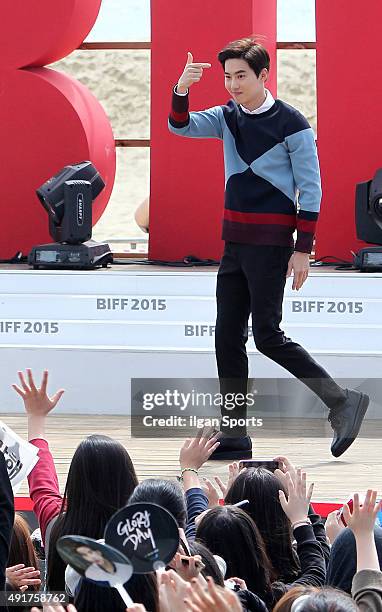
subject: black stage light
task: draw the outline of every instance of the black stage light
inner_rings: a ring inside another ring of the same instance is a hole
[[[91,240],[92,230],[92,203],[106,185],[97,170],[91,162],[86,161],[81,163],[65,167],[40,187],[36,192],[49,217],[49,233],[55,242],[51,244],[46,244],[33,247],[29,255],[28,263],[36,269],[45,268],[92,269],[112,262],[112,256],[109,245],[104,243],[97,243]]]
[[[375,174],[373,179],[356,185],[356,204],[355,209],[357,238],[366,242],[377,245],[382,245],[382,169],[378,169]],[[375,271],[382,271],[382,247],[367,247],[360,250],[355,257],[354,264],[356,268],[366,272]]]

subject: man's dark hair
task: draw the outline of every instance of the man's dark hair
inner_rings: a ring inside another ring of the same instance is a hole
[[[218,59],[224,70],[226,60],[231,59],[242,59],[246,61],[258,77],[263,69],[266,68],[269,72],[270,64],[270,58],[267,50],[253,38],[243,38],[231,42],[222,49],[218,55]]]

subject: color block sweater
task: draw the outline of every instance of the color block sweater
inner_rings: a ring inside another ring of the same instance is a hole
[[[189,95],[178,95],[174,90],[168,126],[171,132],[177,135],[194,138],[216,138],[223,141],[225,169],[225,203],[222,238],[226,241],[252,244],[294,247],[296,251],[311,253],[320,206],[321,196],[320,173],[314,134],[305,117],[291,106],[277,99],[271,108],[258,114],[248,114],[232,99],[225,105],[212,107],[203,111],[189,113]],[[293,233],[297,228],[297,240],[294,246]]]

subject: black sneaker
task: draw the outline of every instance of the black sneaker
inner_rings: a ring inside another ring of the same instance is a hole
[[[330,410],[328,419],[334,432],[333,440],[331,446],[331,453],[336,457],[341,456],[350,446],[353,443],[359,432],[369,404],[369,398],[367,395],[355,390],[351,390],[345,389],[347,397],[344,405],[340,408]]]
[[[220,445],[212,454],[209,458],[209,460],[227,460],[231,461],[245,459],[252,459],[252,444],[251,439],[248,435],[241,437],[232,437],[223,435],[223,436],[219,438]]]

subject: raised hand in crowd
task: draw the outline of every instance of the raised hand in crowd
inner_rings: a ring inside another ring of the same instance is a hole
[[[325,523],[325,530],[331,544],[333,544],[334,540],[345,527],[341,519],[341,516],[339,510],[335,510],[328,514],[327,519]]]
[[[192,584],[192,588],[187,595],[185,601],[187,611],[196,612],[242,612],[242,606],[238,598],[233,591],[216,586],[211,577],[207,577],[207,590],[202,588],[201,585],[196,582]]]
[[[216,476],[214,478],[216,485],[207,478],[203,478],[202,488],[204,492],[208,498],[209,502],[209,507],[211,508],[219,504],[219,499],[225,498],[227,492],[239,474],[247,468],[243,468],[240,471],[238,462],[234,462],[228,465],[228,471],[229,471],[227,484],[224,484],[220,478]]]
[[[200,467],[207,461],[213,452],[220,444],[219,439],[220,433],[211,428],[205,428],[198,431],[196,438],[192,439],[186,439],[180,451],[179,461],[181,470],[180,476],[186,496],[187,514],[187,525],[185,531],[186,538],[192,540],[195,538],[195,518],[208,508],[208,499],[202,490],[198,472]]]
[[[277,476],[284,487],[287,488],[287,479],[288,481],[287,473],[289,472],[293,479],[296,475],[296,468],[289,459],[285,456],[279,455],[281,456],[274,457],[274,461],[277,461],[279,465],[279,468],[275,470],[274,474]]]
[[[355,494],[353,500],[353,509],[351,513],[348,504],[345,504],[343,510],[344,518],[348,526],[352,531],[355,537],[357,552],[357,571],[364,569],[376,570],[379,571],[380,567],[374,537],[374,529],[377,515],[382,506],[382,502],[376,502],[377,494],[377,490],[368,489],[363,505],[360,505],[359,499],[359,495]]]
[[[166,572],[157,572],[159,603],[160,612],[185,612],[188,610],[184,600],[191,592],[191,584],[183,579],[174,570],[170,570]]]
[[[191,582],[195,577],[202,581],[202,583],[206,583],[200,572],[205,568],[200,555],[189,556],[183,555],[177,552],[175,556],[169,565],[184,581]]]
[[[206,462],[214,451],[219,445],[219,433],[212,429],[207,429],[199,430],[196,437],[192,439],[186,439],[180,451],[179,461],[182,469],[186,467],[193,468],[197,470]]]
[[[215,430],[209,429],[204,429],[199,431],[197,437],[192,439],[186,439],[180,451],[179,460],[183,482],[185,490],[194,487],[200,487],[198,471],[211,455],[220,443],[218,439],[219,435]]]
[[[41,585],[40,575],[40,571],[33,567],[27,567],[23,564],[18,564],[11,567],[6,568],[6,579],[9,585],[15,590],[19,590],[23,592],[28,589],[29,586],[37,586]]]
[[[307,492],[306,473],[299,468],[295,473],[287,473],[287,481],[288,500],[285,495],[285,494],[281,489],[279,492],[279,497],[282,508],[292,524],[292,527],[296,526],[300,522],[306,522],[308,515],[310,501],[312,496],[314,483],[312,483]]]
[[[18,371],[21,387],[13,383],[12,388],[22,397],[28,418],[28,440],[45,436],[45,420],[50,411],[56,406],[65,391],[62,388],[51,397],[47,396],[48,370],[44,371],[40,387],[38,388],[35,383],[31,369],[26,369],[27,376],[25,377],[22,371]],[[27,377],[28,383],[25,381]]]
[[[244,471],[246,468],[239,469],[239,462],[234,462],[228,465],[228,480],[226,485],[216,476],[215,479],[222,493],[222,496],[225,498],[227,492],[240,473]]]
[[[212,508],[219,505],[219,500],[221,497],[218,490],[217,486],[207,478],[203,476],[201,487],[204,493],[208,499],[208,508]]]

